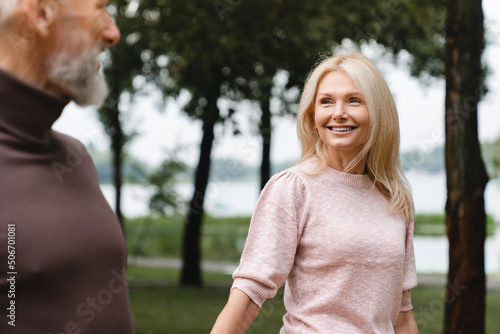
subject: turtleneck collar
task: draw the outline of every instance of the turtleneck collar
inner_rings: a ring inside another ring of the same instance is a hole
[[[37,145],[44,145],[49,144],[51,137],[51,128],[54,122],[58,119],[69,100],[53,96],[33,86],[18,79],[11,74],[0,69],[0,131],[5,131],[24,142],[28,142]]]

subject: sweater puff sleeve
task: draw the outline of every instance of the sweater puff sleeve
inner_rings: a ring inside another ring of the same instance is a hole
[[[400,311],[404,312],[412,310],[411,297],[411,289],[417,286],[417,280],[415,260],[413,241],[414,223],[412,219],[407,225],[406,235],[405,256],[402,290],[403,290],[402,297],[402,301]]]
[[[293,266],[296,251],[300,237],[301,224],[304,220],[304,210],[307,200],[305,185],[298,175],[289,170],[273,175],[262,191],[255,208],[250,225],[249,231],[244,250],[241,257],[240,264],[233,274],[234,281],[231,289],[236,288],[242,291],[256,304],[261,307],[265,300],[275,296],[279,288],[286,280]]]

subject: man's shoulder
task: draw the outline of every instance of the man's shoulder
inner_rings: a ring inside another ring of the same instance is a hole
[[[64,133],[53,130],[52,132],[54,140],[64,147],[65,148],[69,147],[73,149],[77,150],[88,155],[87,149],[86,148],[84,144],[78,139],[74,137]]]

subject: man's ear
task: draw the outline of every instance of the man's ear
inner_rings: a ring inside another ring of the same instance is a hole
[[[28,20],[31,24],[36,33],[42,36],[46,36],[49,34],[50,28],[57,16],[61,6],[57,0],[23,0],[22,2],[26,5],[25,9],[26,9],[25,13]]]

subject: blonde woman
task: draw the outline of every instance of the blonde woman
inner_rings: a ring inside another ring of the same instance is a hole
[[[275,296],[278,288],[286,281],[284,301],[287,312],[283,318],[284,323],[280,333],[419,333],[412,311],[410,289],[417,286],[413,246],[413,203],[411,193],[399,162],[399,128],[397,112],[390,90],[377,68],[365,57],[357,53],[326,58],[309,75],[301,97],[298,119],[298,134],[302,147],[302,159],[299,164],[272,177],[262,192],[254,211],[246,245],[239,266],[233,275],[234,281],[228,302],[216,321],[212,333],[244,333],[256,317],[264,301]]]

